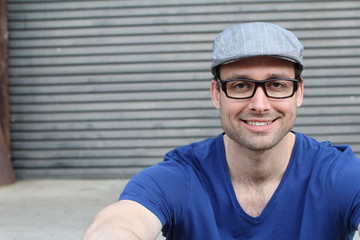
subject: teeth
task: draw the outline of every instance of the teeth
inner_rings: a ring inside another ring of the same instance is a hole
[[[258,126],[264,126],[269,124],[272,122],[252,122],[248,121],[247,123],[251,125]]]

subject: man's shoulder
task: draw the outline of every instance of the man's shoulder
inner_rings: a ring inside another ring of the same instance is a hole
[[[348,145],[335,145],[330,141],[319,141],[316,139],[312,137],[299,133],[295,132],[296,135],[297,143],[299,150],[308,155],[315,154],[317,158],[321,158],[322,156],[326,157],[337,158],[352,158],[356,157],[353,152],[351,147]]]
[[[354,153],[349,145],[333,145],[330,141],[320,142],[310,137],[301,134],[297,134],[300,146],[296,153],[300,166],[307,165],[301,163],[308,163],[309,168],[314,175],[316,176],[315,179],[323,178],[323,180],[327,182],[328,186],[334,185],[339,186],[340,180],[344,180],[344,183],[348,184],[350,182],[358,179],[358,173],[360,170],[360,160]],[[334,181],[331,185],[328,181]]]
[[[340,176],[347,174],[351,175],[360,169],[360,159],[357,158],[349,145],[333,145],[330,141],[322,142],[318,141],[315,139],[302,134],[297,133],[297,142],[293,154],[294,162],[298,170],[304,173],[306,172],[314,177],[319,180],[322,179],[326,181],[330,179],[336,179]],[[358,173],[354,174],[358,176]]]

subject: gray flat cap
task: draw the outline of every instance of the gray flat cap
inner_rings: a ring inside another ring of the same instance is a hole
[[[253,23],[248,23],[231,26],[220,33],[214,41],[213,50],[213,59],[211,67],[211,71],[215,77],[216,75],[216,67],[220,65],[236,61],[245,58],[260,56],[271,56],[287,60],[298,64],[301,72],[304,67],[303,60],[303,46],[296,36],[291,32],[277,25],[271,23],[257,22]]]

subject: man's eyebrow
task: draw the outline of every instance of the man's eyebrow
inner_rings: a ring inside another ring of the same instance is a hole
[[[234,74],[229,76],[228,75],[227,79],[252,79],[250,78],[245,74]]]
[[[277,79],[288,78],[292,78],[295,76],[290,76],[289,74],[283,73],[271,73],[273,74],[269,74],[267,77],[267,79]]]

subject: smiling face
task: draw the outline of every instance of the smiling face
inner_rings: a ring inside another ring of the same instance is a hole
[[[277,145],[289,132],[293,127],[295,123],[297,112],[297,108],[301,106],[303,98],[303,84],[301,80],[299,83],[299,88],[293,97],[284,99],[272,99],[267,97],[261,87],[258,87],[255,94],[252,98],[243,100],[231,99],[226,96],[223,91],[218,88],[216,81],[212,81],[211,91],[213,104],[220,112],[222,128],[227,136],[241,146],[254,151],[261,151],[270,149]],[[246,78],[260,81],[275,78],[295,78],[294,64],[288,61],[271,57],[252,57],[220,66],[220,78],[223,80],[238,78]]]

